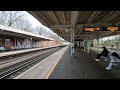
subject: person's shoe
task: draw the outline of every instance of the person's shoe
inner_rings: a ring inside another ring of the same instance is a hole
[[[112,69],[108,67],[104,69],[110,70]]]
[[[104,61],[108,61],[106,58]]]
[[[101,61],[99,59],[95,59],[95,61]]]
[[[117,64],[115,63],[112,64],[115,66],[117,66]]]

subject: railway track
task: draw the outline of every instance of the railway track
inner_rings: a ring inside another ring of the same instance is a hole
[[[0,72],[1,70],[1,69],[9,66],[15,63],[17,63],[23,61],[27,59],[29,59],[33,57],[39,56],[40,54],[44,53],[49,50],[53,50],[56,48],[51,48],[47,49],[38,51],[31,52],[22,54],[18,54],[18,55],[13,57],[12,55],[12,58],[8,58],[10,57],[9,55],[6,60],[6,56],[4,59],[1,60],[0,58]]]
[[[41,61],[45,58],[51,55],[62,48],[63,47],[58,47],[52,50],[48,50],[48,51],[43,53],[38,56],[34,57],[31,58],[20,62],[9,66],[2,69],[0,69],[0,79],[11,79],[17,76],[21,73],[27,70],[28,69]]]

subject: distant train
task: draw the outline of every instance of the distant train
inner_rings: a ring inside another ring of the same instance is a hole
[[[66,46],[70,44],[71,43],[64,42],[60,42],[60,47]]]

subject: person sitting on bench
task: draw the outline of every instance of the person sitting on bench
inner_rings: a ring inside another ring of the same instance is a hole
[[[99,61],[101,61],[99,59],[101,56],[108,57],[108,52],[109,52],[106,47],[102,47],[103,49],[103,51],[96,56],[98,57],[94,60]]]
[[[109,64],[107,68],[105,69],[109,70],[112,69],[113,64],[115,66],[117,66],[117,64],[115,63],[120,62],[120,56],[115,52],[114,52],[110,55],[110,59],[111,59]]]

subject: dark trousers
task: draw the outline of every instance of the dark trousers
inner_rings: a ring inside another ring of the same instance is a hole
[[[107,55],[103,53],[101,53],[97,55],[97,59],[98,59],[102,56],[108,57],[107,56]]]

